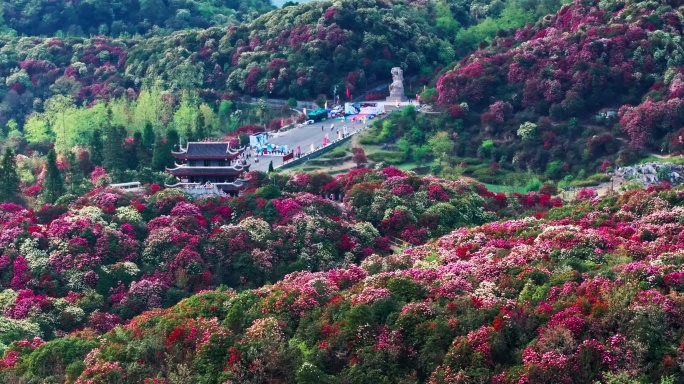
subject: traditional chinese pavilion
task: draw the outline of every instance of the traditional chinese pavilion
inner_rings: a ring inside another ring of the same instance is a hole
[[[184,188],[187,192],[196,197],[218,194],[238,195],[246,184],[247,179],[242,179],[243,172],[249,172],[249,165],[246,160],[240,157],[245,148],[237,149],[231,148],[229,142],[188,142],[185,148],[181,147],[179,152],[172,151],[172,155],[178,160],[175,168],[166,168],[167,172],[176,177],[178,183],[166,186],[173,188]]]

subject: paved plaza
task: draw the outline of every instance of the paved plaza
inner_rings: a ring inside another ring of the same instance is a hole
[[[291,129],[284,132],[269,133],[269,143],[277,146],[286,145],[289,150],[297,151],[297,146],[301,146],[301,153],[305,154],[311,151],[311,143],[316,148],[323,146],[323,139],[327,134],[328,142],[336,141],[338,137],[337,129],[343,133],[343,126],[347,125],[347,132],[350,134],[364,127],[363,120],[358,120],[354,123],[350,120],[344,121],[340,119],[329,119],[324,121]],[[252,156],[250,170],[253,170],[266,172],[270,161],[273,161],[274,167],[278,165],[282,164],[282,155],[263,155],[259,157],[259,163],[254,163],[254,158]],[[366,125],[370,125],[373,121],[387,116],[387,114],[378,116],[370,120],[366,118]],[[410,104],[408,103],[400,103],[400,107]],[[330,129],[332,124],[334,124],[334,130]],[[396,104],[390,104],[392,107]]]

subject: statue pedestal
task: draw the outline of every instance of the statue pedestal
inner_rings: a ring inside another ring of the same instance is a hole
[[[401,103],[408,102],[408,101],[407,97],[403,94],[390,94],[391,95],[386,98],[386,103]]]

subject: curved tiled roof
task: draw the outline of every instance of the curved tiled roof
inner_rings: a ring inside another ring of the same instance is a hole
[[[231,175],[235,175],[249,170],[249,165],[243,166],[238,165],[234,166],[211,166],[207,167],[203,166],[191,166],[181,165],[175,168],[166,168],[167,172],[175,176],[210,176]]]
[[[176,152],[172,151],[174,157],[182,159],[232,159],[241,153],[245,149],[243,148],[236,150],[232,149],[229,142],[188,142],[185,148],[181,148],[181,151]]]

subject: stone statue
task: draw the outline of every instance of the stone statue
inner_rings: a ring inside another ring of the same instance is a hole
[[[393,80],[389,87],[390,95],[386,100],[389,102],[406,102],[407,100],[404,92],[403,79],[403,70],[399,67],[395,67],[391,69],[391,72]]]

